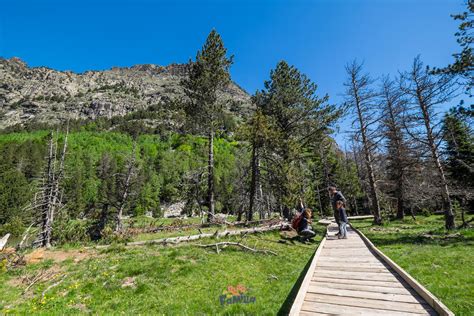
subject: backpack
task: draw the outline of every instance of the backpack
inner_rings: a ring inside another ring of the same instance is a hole
[[[299,212],[298,214],[294,216],[291,223],[291,227],[296,230],[298,230],[300,224],[303,217],[303,212]]]

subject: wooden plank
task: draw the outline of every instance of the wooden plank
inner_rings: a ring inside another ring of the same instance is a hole
[[[323,254],[335,254],[344,256],[345,255],[359,255],[372,256],[372,254],[369,250],[365,249],[355,249],[357,250],[349,249],[330,249],[326,247],[323,251]]]
[[[371,276],[362,276],[346,275],[342,275],[338,273],[332,272],[331,273],[327,272],[315,271],[314,276],[325,277],[327,277],[337,279],[363,280],[382,281],[397,283],[400,281],[395,278],[396,277],[383,275]]]
[[[347,264],[346,262],[335,262],[327,261],[320,260],[322,261],[318,261],[318,266],[343,266],[350,265],[348,266],[368,267],[382,268],[386,268],[388,267],[381,262],[360,262]]]
[[[399,266],[381,251],[361,232],[354,228],[353,229],[366,243],[370,249],[374,251],[385,262],[394,270],[398,273],[400,277],[404,279],[428,304],[430,304],[436,312],[443,316],[454,316],[454,313],[450,310],[435,296],[417,281],[412,277],[403,269]]]
[[[338,249],[340,248],[335,249],[331,249],[327,247],[326,246],[324,250],[323,248],[323,253],[328,253],[328,254],[332,253],[341,254],[358,254],[373,255],[371,251],[366,248],[362,249],[350,249],[344,248]]]
[[[419,316],[420,314],[405,312],[390,311],[379,309],[366,308],[360,307],[338,305],[325,303],[311,302],[304,302],[301,310],[308,312],[312,312],[327,313],[339,315],[350,315],[377,316],[382,315],[405,316],[411,315],[415,316]],[[427,312],[426,315],[430,315]]]
[[[317,269],[320,270],[334,270],[343,271],[364,272],[377,272],[375,271],[365,271],[365,269],[382,269],[380,270],[387,269],[382,265],[374,265],[367,263],[363,263],[355,265],[340,264],[336,263],[324,262],[322,262],[317,265]],[[364,271],[355,271],[358,269],[364,269]]]
[[[393,278],[397,279],[396,275],[395,275],[387,270],[380,272],[363,272],[349,271],[341,270],[343,271],[338,271],[330,270],[326,268],[319,267],[315,270],[320,273],[335,273],[340,276],[348,276],[363,277],[378,276],[380,275],[393,277]]]
[[[330,304],[349,306],[360,307],[393,311],[414,313],[421,314],[433,313],[433,311],[427,303],[423,304],[416,304],[400,302],[383,301],[371,299],[364,299],[348,297],[337,297],[330,295],[320,294],[316,294],[308,293],[304,301],[326,303]]]
[[[318,280],[314,280],[310,285],[316,285],[329,288],[340,289],[354,290],[371,292],[382,293],[402,294],[409,295],[416,294],[415,290],[408,289],[404,287],[384,287],[380,286],[368,285],[352,284],[352,282],[341,282],[335,283],[333,279],[332,282]]]
[[[323,238],[317,249],[303,281],[290,311],[289,315],[298,315],[301,310],[301,307],[304,301],[304,298],[307,292],[307,290],[311,282],[312,276],[314,272],[316,265],[326,241],[326,238]]]
[[[350,250],[354,251],[358,250],[363,251],[367,250],[367,246],[360,244],[348,245],[344,245],[332,244],[334,245],[326,246],[326,249],[330,249],[339,250],[343,249],[344,250]]]
[[[355,236],[350,238],[344,239],[331,239],[329,240],[327,245],[329,246],[334,245],[343,245],[358,244],[362,244],[364,243],[363,240]]]
[[[341,296],[366,299],[373,299],[387,301],[391,301],[411,303],[419,304],[422,302],[419,298],[412,295],[408,295],[387,293],[379,293],[364,291],[347,290],[327,288],[319,286],[310,285],[308,289],[308,293],[324,294],[336,296],[338,297]]]
[[[359,248],[361,249],[355,248],[350,248],[352,249],[344,248],[330,248],[326,247],[323,251],[323,255],[335,256],[339,257],[340,256],[364,255],[375,257],[373,255],[373,254],[368,251],[367,252],[367,248]]]
[[[326,246],[327,248],[338,247],[346,249],[347,248],[350,246],[358,246],[362,248],[367,249],[366,245],[360,240],[356,242],[346,242],[338,240],[331,240]]]
[[[347,265],[341,266],[322,266],[318,264],[317,267],[323,269],[327,271],[340,271],[361,272],[369,272],[386,273],[390,274],[390,272],[387,268],[383,266],[377,267],[370,267],[350,266],[345,266]]]
[[[365,250],[363,251],[367,250],[367,246],[362,243],[358,243],[348,243],[343,245],[338,243],[331,244],[326,246],[326,249],[335,250],[352,250],[355,248]]]
[[[400,288],[404,288],[403,284],[400,282],[389,282],[385,281],[367,280],[366,279],[362,280],[348,279],[342,278],[336,279],[329,277],[316,276],[311,280],[314,282],[340,282],[349,283],[353,285],[363,285],[381,287]]]
[[[373,257],[359,258],[337,257],[333,257],[325,256],[320,258],[322,259],[321,260],[327,261],[340,262],[373,262],[377,263],[380,262],[377,258]]]
[[[299,315],[302,316],[335,316],[338,314],[323,313],[313,312],[315,311],[310,312],[304,311],[300,311]]]
[[[379,264],[385,266],[385,267],[389,267],[382,262],[376,258],[372,256],[372,257],[368,255],[364,256],[354,255],[348,255],[326,254],[322,254],[321,260],[322,258],[325,262],[326,261],[334,260],[334,262],[352,262],[357,265],[361,262],[367,261],[375,264]]]

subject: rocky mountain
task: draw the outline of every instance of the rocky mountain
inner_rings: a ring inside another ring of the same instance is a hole
[[[121,116],[140,110],[145,110],[158,104],[162,105],[185,96],[179,81],[186,76],[188,64],[172,64],[168,66],[161,66],[150,64],[138,65],[130,67],[117,67],[103,71],[87,71],[83,73],[76,73],[69,71],[59,71],[44,67],[28,67],[26,63],[17,58],[5,59],[0,57],[0,129],[12,126],[24,125],[30,123],[41,123],[58,124],[68,118],[73,119],[95,119],[99,117],[105,117],[109,118]],[[243,116],[250,110],[250,96],[235,83],[231,83],[219,96],[227,106],[228,112],[232,112],[237,116]]]

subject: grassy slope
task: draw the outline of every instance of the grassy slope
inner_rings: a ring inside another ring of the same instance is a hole
[[[416,221],[408,218],[402,221],[395,221],[388,223],[381,227],[373,226],[370,221],[354,222],[353,225],[361,230],[375,245],[396,262],[440,299],[457,315],[472,315],[474,308],[474,229],[464,229],[446,233],[444,229],[444,220],[442,216],[431,216],[429,217],[418,217]],[[445,238],[447,234],[456,234],[457,237]],[[422,236],[429,233],[432,238]]]
[[[17,313],[40,312],[44,314],[56,314],[88,312],[106,314],[121,312],[129,314],[157,314],[161,313],[182,315],[202,313],[209,314],[262,314],[275,315],[284,304],[316,247],[317,243],[309,245],[299,243],[291,244],[278,244],[279,235],[277,231],[263,234],[246,236],[245,243],[250,246],[273,250],[278,256],[254,254],[231,248],[224,249],[220,254],[216,254],[214,249],[204,249],[190,245],[171,248],[159,246],[138,247],[126,249],[122,248],[113,248],[76,263],[69,259],[61,263],[45,262],[28,266],[6,273],[0,274],[0,309],[3,313],[8,312]],[[44,300],[40,299],[42,292],[52,281],[34,286],[32,292],[22,297],[21,293],[25,285],[16,286],[12,283],[14,279],[45,267],[61,268],[68,276],[63,283],[49,291]],[[229,285],[235,286],[241,283],[250,289],[247,295],[256,297],[256,303],[221,306],[218,298]],[[136,287],[121,287],[126,277],[133,277]],[[208,239],[200,242],[210,243],[215,241]],[[321,227],[317,242],[322,234]]]

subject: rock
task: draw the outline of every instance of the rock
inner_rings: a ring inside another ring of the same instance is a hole
[[[135,278],[133,277],[126,277],[123,281],[121,287],[124,288],[130,287],[132,288],[136,288]]]
[[[224,224],[226,221],[226,217],[227,219],[228,215],[220,213],[218,213],[214,215],[213,222],[216,223],[220,223]]]
[[[115,67],[111,69],[102,71],[87,71],[81,74],[68,71],[58,71],[44,67],[28,67],[26,63],[17,58],[5,59],[0,57],[0,129],[16,125],[23,125],[31,123],[46,123],[55,124],[63,122],[66,118],[77,119],[95,119],[99,117],[108,117],[123,116],[134,111],[147,109],[151,106],[155,106],[161,102],[166,102],[184,97],[184,93],[180,83],[187,74],[188,64],[172,64],[168,66],[161,66],[149,64],[126,67]],[[241,117],[250,114],[251,107],[250,96],[236,84],[232,82],[218,94],[221,101],[234,101],[225,103],[227,111]],[[173,122],[165,122],[169,125],[173,126]]]
[[[178,217],[179,217],[183,214],[185,205],[185,202],[177,202],[163,207],[164,211],[163,213],[165,218]]]

